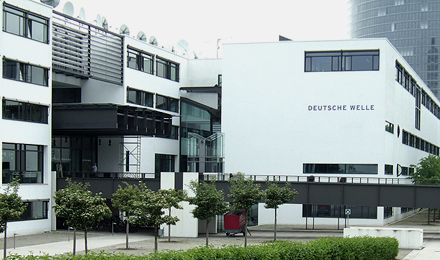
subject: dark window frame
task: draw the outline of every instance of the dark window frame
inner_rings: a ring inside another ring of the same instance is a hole
[[[2,119],[15,120],[20,121],[37,123],[48,124],[49,110],[49,106],[46,106],[37,104],[22,102],[20,101],[10,100],[3,98],[2,101]]]
[[[174,81],[179,82],[179,72],[180,64],[171,61],[158,56],[156,58],[156,76]]]
[[[380,63],[380,50],[344,50],[340,51],[305,51],[305,57],[304,72],[314,72],[357,71],[379,71]],[[366,63],[361,62],[361,63],[354,61],[357,60],[361,57],[367,61],[370,57],[370,68],[366,68],[365,65]]]
[[[20,183],[44,183],[44,146],[40,145],[27,144],[9,143],[2,143],[3,156],[8,156],[8,152],[11,157],[12,161],[14,165],[10,165],[10,161],[4,161],[4,158],[2,156],[2,178],[3,184],[12,182],[14,178],[18,178]],[[30,169],[28,168],[32,166],[37,168],[36,169],[32,168]],[[35,162],[30,160],[35,159]]]
[[[178,113],[179,111],[179,99],[177,99],[165,96],[158,94],[156,94],[156,109],[160,109]]]
[[[131,48],[127,48],[127,67],[147,73],[153,75],[154,67],[153,69],[154,59],[154,55],[152,54]],[[149,62],[149,66],[147,67],[145,62]]]
[[[44,67],[39,66],[14,60],[3,58],[3,78],[6,79],[19,81],[47,87],[49,86],[49,69]],[[41,70],[43,73],[39,75],[39,77],[33,75],[36,69]],[[41,82],[38,80],[41,79]]]
[[[126,97],[127,103],[137,104],[143,106],[149,107],[153,107],[154,99],[154,94],[152,93],[136,89],[129,87],[127,87],[127,99]],[[131,99],[131,97],[130,93],[134,93],[134,100]]]
[[[3,31],[9,33],[20,36],[40,42],[48,44],[49,42],[49,23],[50,19],[46,17],[24,10],[8,4],[4,3],[3,8]],[[12,31],[8,24],[11,20],[8,19],[11,15],[19,17],[20,24],[18,25],[19,33]],[[34,24],[40,25],[42,28],[41,34],[43,39],[39,39],[39,37],[33,35],[33,31],[35,27]]]

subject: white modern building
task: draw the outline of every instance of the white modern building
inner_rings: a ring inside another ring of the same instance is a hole
[[[288,42],[229,44],[224,46],[223,59],[197,59],[192,57],[186,48],[163,48],[154,37],[148,39],[142,34],[134,38],[125,31],[111,32],[106,23],[92,24],[75,17],[69,12],[61,13],[42,3],[28,0],[1,0],[3,29],[0,33],[0,47],[2,74],[0,92],[2,99],[1,139],[2,147],[2,187],[6,186],[15,176],[20,178],[20,195],[29,206],[23,218],[10,224],[9,235],[43,232],[61,227],[63,223],[55,220],[51,207],[57,180],[72,177],[103,183],[101,191],[110,197],[113,186],[104,181],[124,178],[145,179],[157,177],[161,173],[180,173],[163,175],[156,188],[180,188],[198,173],[222,174],[239,171],[254,175],[266,175],[358,177],[392,177],[404,179],[412,170],[410,166],[429,154],[439,154],[439,102],[423,82],[387,40],[378,39],[319,42]],[[334,223],[334,218],[340,217],[344,208],[337,205],[285,205],[280,210],[279,223],[304,224],[306,217],[316,217],[316,223]],[[352,207],[352,224],[384,224],[410,213],[409,209],[372,207]],[[272,223],[272,212],[260,204],[255,213],[259,224]],[[174,234],[185,234],[187,226],[195,227],[185,211],[183,223]],[[92,171],[96,163],[98,172]],[[190,234],[198,234],[193,228]]]
[[[0,80],[0,90],[2,101],[2,117],[0,121],[2,150],[2,184],[3,188],[15,178],[20,178],[21,184],[19,190],[19,194],[28,206],[21,221],[8,223],[9,234],[15,233],[19,234],[50,231],[52,218],[49,212],[51,197],[52,178],[50,169],[51,153],[51,118],[52,110],[51,106],[52,86],[50,71],[52,66],[52,44],[50,38],[52,9],[46,5],[37,2],[21,0],[12,0],[10,1],[1,1],[2,11],[0,15],[3,29],[0,33],[0,48],[2,76]]]
[[[391,44],[385,39],[356,40],[315,42],[296,42],[288,41],[269,43],[226,44],[223,51],[223,80],[222,129],[227,140],[225,172],[241,171],[248,174],[341,177],[391,177],[405,179],[413,169],[411,164],[417,164],[420,158],[439,153],[440,138],[439,134],[440,120],[439,102],[428,88]],[[344,218],[344,207],[333,205],[284,205],[280,211],[279,223],[305,224],[305,217],[314,217],[317,224],[338,223],[331,218]],[[382,225],[397,219],[410,209],[375,207],[353,207],[350,223]],[[272,223],[272,214],[260,203],[258,213],[258,224]]]

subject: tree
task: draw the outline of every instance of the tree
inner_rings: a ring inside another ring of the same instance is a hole
[[[413,180],[414,183],[421,184],[440,184],[440,157],[434,155],[430,155],[421,159],[417,165],[410,165],[415,168],[415,172],[410,174],[409,178]]]
[[[199,182],[191,181],[190,185],[190,189],[194,192],[195,196],[188,198],[189,203],[196,206],[192,211],[194,217],[200,220],[206,220],[206,246],[210,245],[209,244],[209,231],[208,227],[210,222],[215,216],[223,214],[228,211],[228,203],[224,201],[224,195],[222,190],[217,190],[214,182],[209,183],[203,182]]]
[[[178,203],[177,203],[170,197],[171,192],[167,192],[163,190],[160,190],[156,192],[148,189],[144,183],[140,183],[140,189],[141,191],[138,198],[134,202],[136,209],[134,212],[135,218],[136,223],[148,223],[154,225],[155,241],[155,246],[154,251],[158,251],[158,243],[157,239],[159,226],[163,224],[170,225],[175,225],[179,219],[178,217],[174,217],[169,215],[165,215],[164,209],[167,209],[171,207],[179,207]]]
[[[67,225],[73,227],[76,234],[76,229],[82,229],[84,233],[85,243],[85,255],[88,251],[87,244],[87,232],[94,223],[101,221],[105,218],[111,216],[111,212],[109,208],[105,203],[106,199],[102,198],[100,194],[93,195],[91,191],[87,190],[89,183],[85,184],[74,182],[67,178],[67,187],[55,192],[54,200],[56,204],[53,206],[56,216],[62,218],[66,219]],[[76,246],[76,237],[75,235],[73,242],[73,253],[75,256]]]
[[[267,181],[268,187],[265,191],[265,198],[266,196],[265,203],[265,208],[272,208],[275,210],[274,223],[274,241],[276,241],[277,221],[277,210],[279,206],[290,201],[294,199],[297,194],[297,191],[290,188],[290,183],[286,182],[284,187],[280,187],[278,183],[274,181],[275,182],[271,182]]]
[[[167,200],[168,215],[171,217],[171,212],[172,208],[180,209],[184,208],[180,205],[180,202],[185,201],[187,196],[185,191],[183,190],[179,190],[169,189],[167,190],[160,190]],[[168,240],[170,243],[171,239],[171,225],[169,222],[168,227]]]
[[[264,195],[264,192],[260,190],[260,184],[255,184],[251,178],[246,179],[243,173],[239,172],[234,178],[230,178],[229,181],[231,185],[230,188],[230,193],[228,196],[233,200],[232,207],[235,209],[241,209],[246,210],[245,235],[245,248],[247,245],[247,235],[248,231],[247,227],[249,218],[248,214],[252,206],[257,203],[261,201]]]
[[[129,247],[129,226],[131,221],[132,223],[132,218],[129,216],[135,212],[135,205],[134,201],[138,198],[141,191],[137,185],[131,185],[126,182],[124,182],[127,187],[123,188],[119,185],[118,189],[113,195],[112,203],[113,207],[118,208],[120,211],[125,213],[126,221],[126,249],[130,248]]]
[[[14,181],[8,184],[4,191],[4,193],[0,193],[0,233],[4,231],[4,252],[3,257],[6,258],[7,248],[7,222],[14,220],[19,219],[24,212],[26,208],[26,206],[18,194],[19,184],[18,180],[15,179]]]

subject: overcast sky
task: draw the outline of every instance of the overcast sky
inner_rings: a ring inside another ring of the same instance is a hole
[[[168,46],[175,45],[181,39],[186,40],[194,51],[201,57],[216,57],[217,41],[224,42],[264,42],[277,41],[279,34],[296,41],[319,40],[348,39],[349,23],[348,0],[273,0],[269,1],[227,0],[216,1],[206,0],[111,0],[70,0],[74,7],[74,16],[78,18],[81,7],[85,9],[85,20],[92,23],[96,21],[97,14],[106,18],[112,31],[118,31],[123,23],[129,27],[131,36],[135,38],[139,31],[143,31],[148,37],[155,36],[160,46],[164,45]],[[67,0],[61,0],[56,10],[62,12]]]

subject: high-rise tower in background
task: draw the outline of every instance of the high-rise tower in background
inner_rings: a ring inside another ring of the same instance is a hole
[[[350,33],[352,38],[374,38],[387,37],[430,88],[435,95],[440,99],[439,56],[438,50],[440,49],[440,0],[372,0],[368,1],[362,0],[351,0],[350,3],[351,22],[350,27]]]

